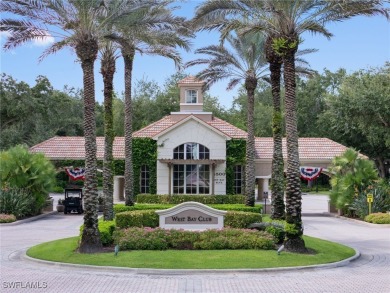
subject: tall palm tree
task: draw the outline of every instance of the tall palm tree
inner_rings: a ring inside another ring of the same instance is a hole
[[[299,166],[298,141],[295,96],[295,57],[300,41],[299,36],[305,32],[319,33],[329,38],[333,35],[324,26],[331,21],[341,21],[359,15],[373,15],[380,14],[389,17],[389,10],[383,7],[384,0],[346,1],[301,0],[297,1],[259,0],[210,0],[199,6],[194,19],[195,26],[202,29],[220,29],[223,38],[233,29],[239,29],[247,31],[255,30],[262,31],[270,37],[273,50],[282,58],[284,67],[285,97],[287,141],[287,176],[286,199],[286,231],[287,239],[285,245],[286,249],[299,252],[305,252],[306,248],[302,237],[303,231],[301,215],[301,196]]]
[[[268,35],[266,43],[265,53],[268,64],[269,62],[270,79],[273,102],[272,133],[273,131],[273,157],[272,161],[271,184],[272,205],[271,214],[271,219],[285,219],[284,189],[284,162],[282,148],[282,138],[283,134],[282,115],[280,93],[280,85],[282,62],[282,58],[276,54],[272,47],[272,37]]]
[[[48,55],[56,52],[64,47],[69,46],[75,50],[77,56],[80,61],[83,73],[84,99],[84,125],[85,147],[85,183],[84,204],[85,208],[84,221],[84,227],[79,247],[79,251],[83,253],[92,253],[101,250],[101,243],[97,218],[97,205],[96,148],[95,101],[94,74],[94,65],[98,52],[98,42],[101,38],[107,24],[122,12],[121,7],[123,3],[119,1],[108,1],[110,8],[108,15],[104,12],[107,8],[104,1],[98,0],[69,0],[65,1],[37,0],[33,1],[27,0],[5,0],[0,3],[0,11],[12,13],[20,17],[13,19],[1,19],[0,24],[1,31],[6,31],[10,34],[3,48],[10,49],[34,39],[42,39],[52,35],[57,37],[57,41],[42,53],[41,59]]]
[[[113,205],[113,144],[115,136],[113,124],[113,80],[115,72],[117,55],[116,54],[116,45],[109,41],[106,41],[102,47],[101,52],[101,67],[100,71],[103,77],[104,89],[104,143],[103,176],[103,188],[104,204],[103,217],[105,221],[113,220],[114,216]]]
[[[132,74],[135,55],[137,51],[143,54],[160,55],[172,59],[178,65],[182,62],[178,53],[174,48],[178,46],[187,50],[189,49],[189,44],[185,37],[193,36],[185,23],[184,18],[173,16],[171,10],[166,6],[173,1],[151,1],[129,1],[128,5],[133,8],[137,13],[126,18],[124,22],[115,24],[114,32],[105,37],[119,44],[124,63],[125,97],[125,192],[126,205],[134,205],[132,150],[132,103],[131,92]]]
[[[264,56],[264,37],[260,34],[248,34],[244,36],[235,37],[232,33],[225,38],[234,51],[231,51],[227,48],[223,46],[217,46],[213,45],[195,50],[195,53],[208,55],[212,58],[204,59],[198,59],[187,63],[187,66],[192,66],[202,64],[208,65],[208,67],[200,72],[197,76],[206,82],[206,87],[210,86],[221,79],[230,78],[227,89],[229,90],[236,86],[240,81],[244,81],[244,85],[247,92],[248,103],[247,116],[247,126],[245,187],[246,205],[250,206],[254,206],[255,200],[255,148],[254,125],[254,95],[259,79],[264,79],[266,75],[266,62]]]

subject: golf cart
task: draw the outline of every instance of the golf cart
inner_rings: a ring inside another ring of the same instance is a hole
[[[83,195],[82,189],[65,189],[65,198],[63,202],[64,208],[64,214],[70,213],[74,211],[80,214],[83,213],[82,197]]]

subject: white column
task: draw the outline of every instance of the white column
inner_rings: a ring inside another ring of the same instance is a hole
[[[124,176],[114,176],[113,197],[114,201],[115,202],[124,201]]]

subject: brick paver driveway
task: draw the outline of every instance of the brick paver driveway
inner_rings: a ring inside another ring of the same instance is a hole
[[[157,272],[111,270],[107,268],[101,269],[44,264],[27,260],[23,256],[27,248],[39,243],[55,239],[77,235],[79,226],[82,222],[82,216],[57,214],[33,222],[12,226],[0,226],[1,248],[1,275],[0,292],[153,292],[246,292],[347,292],[355,293],[364,292],[386,293],[390,292],[390,227],[379,227],[331,217],[304,217],[305,234],[343,243],[358,249],[362,255],[358,260],[352,262],[346,266],[334,268],[316,268],[297,270],[264,272],[260,271],[246,272],[187,273],[182,271],[168,273],[163,271]]]

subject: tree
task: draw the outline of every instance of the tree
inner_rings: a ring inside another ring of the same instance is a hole
[[[329,168],[329,171],[333,173],[332,179],[331,180],[332,190],[330,195],[331,203],[339,209],[343,209],[347,205],[352,204],[355,198],[369,186],[373,184],[374,180],[378,179],[378,175],[375,169],[373,162],[361,157],[358,152],[352,149],[348,149],[340,156],[333,159],[332,164]]]
[[[384,1],[322,1],[318,0],[304,1],[280,1],[268,0],[258,1],[236,0],[217,0],[209,1],[198,7],[194,21],[195,25],[204,29],[220,29],[223,38],[233,29],[239,29],[245,32],[262,31],[270,38],[269,42],[276,54],[282,59],[284,68],[285,98],[287,143],[287,175],[286,198],[286,220],[289,228],[286,232],[287,239],[285,245],[286,249],[298,252],[305,252],[306,248],[302,236],[303,232],[301,216],[301,199],[298,144],[295,92],[296,85],[295,80],[296,69],[295,64],[295,57],[300,41],[299,37],[304,32],[320,33],[329,38],[333,35],[325,28],[325,24],[334,21],[341,21],[357,15],[370,15],[381,14],[388,17],[388,10],[382,7]]]
[[[104,88],[104,148],[103,171],[103,191],[104,205],[103,216],[105,221],[110,221],[114,219],[113,200],[113,146],[115,135],[113,121],[113,80],[116,66],[115,65],[117,57],[115,54],[116,48],[112,42],[106,41],[102,47],[101,52],[101,73],[103,78]]]
[[[187,66],[192,66],[202,64],[208,65],[208,67],[197,74],[197,77],[206,82],[206,88],[210,86],[221,79],[230,78],[228,85],[227,90],[231,89],[241,81],[244,81],[248,101],[247,114],[247,132],[245,178],[245,187],[246,205],[250,206],[254,206],[255,200],[255,147],[254,124],[254,101],[255,91],[259,80],[265,76],[265,64],[263,44],[264,40],[260,34],[248,34],[244,36],[236,36],[230,35],[225,38],[234,51],[232,52],[227,48],[223,46],[217,46],[213,45],[195,50],[195,53],[209,55],[210,59],[198,59],[187,63]]]
[[[125,111],[125,175],[125,195],[126,205],[134,205],[132,150],[132,118],[133,112],[131,91],[132,75],[133,66],[136,50],[146,54],[159,55],[172,59],[177,65],[181,63],[181,59],[174,47],[177,46],[188,50],[188,43],[185,37],[191,35],[190,31],[186,28],[184,19],[180,17],[174,17],[171,12],[166,6],[172,2],[171,0],[155,2],[157,1],[128,1],[128,9],[133,12],[121,23],[117,23],[112,33],[105,36],[119,45],[124,62],[125,98],[124,97]]]
[[[5,0],[0,3],[0,11],[9,12],[25,19],[4,19],[0,21],[2,31],[6,31],[10,34],[3,48],[10,49],[33,39],[42,39],[56,33],[51,27],[61,31],[56,35],[61,38],[48,48],[41,57],[42,59],[49,54],[54,53],[66,46],[73,48],[80,62],[83,73],[84,113],[85,159],[85,191],[84,202],[85,206],[84,227],[78,251],[85,253],[92,253],[100,250],[102,246],[98,229],[97,212],[97,206],[96,145],[95,102],[94,73],[94,63],[97,57],[99,46],[98,42],[103,36],[108,22],[115,20],[119,13],[123,13],[123,5],[125,1],[110,1],[106,3],[99,0],[52,1],[48,0],[35,1],[21,0]],[[107,10],[106,4],[110,7]]]
[[[319,125],[322,125],[325,135],[335,140],[355,148],[374,159],[379,171],[381,177],[386,177],[385,160],[390,158],[390,110],[388,106],[390,103],[390,64],[386,63],[383,67],[357,71],[347,76],[341,80],[337,91],[327,96],[326,103],[326,109],[319,117]]]

